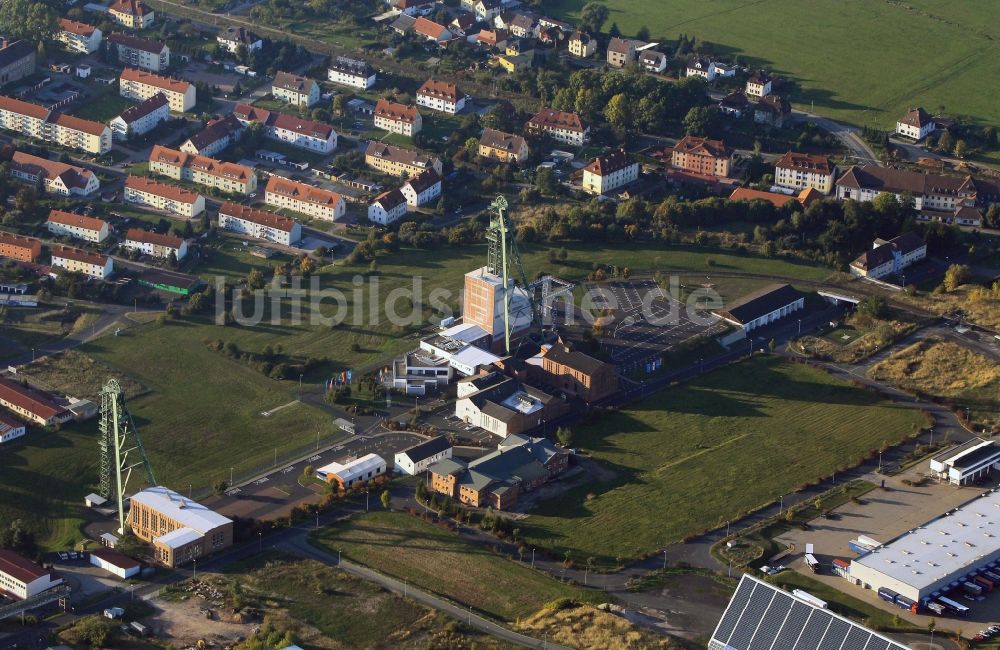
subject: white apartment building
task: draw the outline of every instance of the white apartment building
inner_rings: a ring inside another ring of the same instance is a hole
[[[124,200],[129,203],[168,212],[190,218],[197,216],[205,211],[205,198],[201,195],[188,189],[160,182],[141,176],[129,175],[125,182],[124,195]]]
[[[50,211],[46,226],[49,232],[57,236],[65,236],[94,243],[100,243],[107,239],[110,233],[108,223],[100,219],[54,209]]]
[[[368,207],[368,219],[374,223],[381,225],[388,225],[405,216],[408,211],[407,199],[399,188],[384,193],[377,197]]]
[[[63,579],[24,557],[10,550],[0,549],[0,592],[6,593],[19,600],[23,600],[34,597],[51,588],[63,584]]]
[[[375,69],[363,61],[344,57],[336,57],[328,68],[328,80],[334,83],[365,90],[371,88],[375,85],[377,77]]]
[[[422,118],[416,107],[401,104],[385,99],[381,99],[377,102],[374,114],[374,127],[410,137],[422,129]]]
[[[126,67],[143,69],[154,72],[160,72],[166,70],[170,64],[170,49],[166,44],[156,41],[118,32],[108,35],[108,46],[116,51],[118,61]]]
[[[229,231],[288,246],[295,244],[301,239],[301,225],[292,219],[269,212],[255,209],[230,202],[226,202],[219,210],[219,227]]]
[[[577,113],[558,111],[548,108],[544,108],[527,122],[525,126],[527,132],[538,135],[547,134],[555,140],[569,145],[581,146],[585,143],[589,135],[589,128],[585,127]]]
[[[21,152],[15,152],[10,164],[10,172],[12,176],[28,183],[35,184],[42,180],[44,184],[46,192],[66,196],[88,196],[100,190],[100,182],[96,175],[88,169],[42,158]]]
[[[101,30],[94,26],[64,18],[59,18],[58,23],[59,30],[55,37],[64,45],[68,51],[84,54],[91,54],[97,51],[100,47],[103,37]]]
[[[396,471],[412,476],[422,473],[429,467],[440,460],[452,457],[452,445],[445,436],[437,436],[395,454],[394,462]]]
[[[243,103],[236,105],[232,114],[242,123],[248,125],[255,122],[262,124],[265,137],[286,143],[292,146],[316,153],[328,154],[336,150],[338,138],[336,131],[330,126],[321,122],[306,119],[284,113],[268,111]]]
[[[136,105],[130,107],[109,122],[113,139],[123,141],[127,140],[131,136],[143,135],[154,129],[158,124],[169,119],[170,106],[166,96],[162,93],[158,93]]]
[[[120,76],[120,96],[139,101],[148,99],[161,92],[166,96],[171,111],[178,112],[190,111],[196,103],[196,88],[188,82],[161,76],[156,74],[132,68],[126,68]]]
[[[65,246],[52,246],[51,251],[51,262],[52,266],[63,268],[69,271],[79,273],[97,279],[105,279],[113,273],[113,263],[111,258],[105,255]]]
[[[220,161],[202,156],[188,154],[183,152],[156,145],[151,150],[149,161],[150,172],[162,174],[171,178],[188,181],[216,188],[225,192],[245,195],[256,192],[257,186],[257,177],[252,169],[242,165]]]
[[[111,130],[104,124],[71,116],[63,113],[55,112],[41,106],[13,98],[0,96],[0,128],[17,132],[29,137],[96,154],[106,153],[112,146]]]
[[[834,188],[836,167],[827,157],[793,152],[789,151],[776,163],[775,174],[775,185],[792,189],[800,189],[812,188],[824,194],[830,194]]]
[[[401,186],[400,190],[410,207],[419,207],[425,205],[438,198],[441,194],[442,183],[440,177],[434,169],[429,169],[409,179]]]
[[[177,261],[182,260],[187,252],[187,245],[185,239],[168,234],[160,234],[136,228],[132,228],[127,231],[123,245],[130,250],[137,250],[144,254],[159,258],[169,258],[172,253]]]
[[[152,26],[155,20],[155,12],[141,0],[114,0],[108,8],[108,12],[114,21],[130,29],[141,30]]]
[[[916,211],[930,211],[954,213],[960,208],[973,206],[977,203],[989,204],[988,199],[984,201],[979,198],[976,182],[969,176],[963,177],[929,174],[874,165],[851,166],[836,182],[837,198],[841,200],[873,201],[879,194],[888,193],[895,195],[899,200],[912,199]]]
[[[189,138],[181,145],[180,150],[186,153],[204,156],[213,156],[239,140],[245,130],[245,126],[233,113],[226,116],[209,121],[203,129]]]
[[[630,159],[628,155],[622,148],[596,158],[583,169],[582,187],[585,192],[596,195],[605,194],[636,181],[639,176],[639,163]]]
[[[279,70],[276,74],[271,87],[271,93],[275,98],[300,108],[307,108],[312,106],[320,100],[320,91],[319,86],[314,80]]]
[[[346,209],[346,204],[341,195],[335,192],[312,186],[275,175],[271,175],[265,190],[265,203],[278,208],[286,208],[315,218],[332,221],[344,216]]]
[[[452,114],[456,114],[465,107],[465,96],[459,92],[456,84],[431,78],[424,82],[418,91],[416,97],[417,105],[426,107],[436,111]]]

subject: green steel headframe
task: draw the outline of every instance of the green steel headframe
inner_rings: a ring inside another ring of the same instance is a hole
[[[514,291],[508,291],[508,282],[512,271],[515,271],[523,289],[527,292],[529,286],[510,221],[507,216],[508,203],[504,196],[500,195],[491,204],[492,215],[489,227],[486,232],[486,238],[489,244],[488,252],[487,269],[490,273],[501,277],[504,294],[504,311],[505,349],[507,354],[511,354],[510,337],[511,332],[510,319],[510,305]],[[537,317],[533,296],[529,296],[532,325],[541,325],[541,321]]]
[[[99,427],[101,433],[100,444],[101,458],[100,495],[107,499],[116,498],[119,521],[119,534],[125,534],[125,518],[124,505],[125,493],[133,468],[143,466],[151,487],[156,485],[153,471],[132,418],[126,407],[124,393],[117,380],[109,379],[101,392],[101,413]],[[134,462],[129,462],[129,454],[133,452]]]

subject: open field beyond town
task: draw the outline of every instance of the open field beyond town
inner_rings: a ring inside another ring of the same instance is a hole
[[[991,360],[955,343],[936,339],[928,339],[913,344],[895,353],[887,359],[874,366],[868,373],[872,378],[891,383],[909,391],[917,391],[937,397],[949,399],[961,408],[969,407],[972,420],[994,430],[1000,424],[1000,368]]]
[[[609,414],[575,430],[574,446],[601,462],[615,477],[607,481],[584,485],[540,504],[520,526],[527,540],[560,552],[569,548],[579,561],[592,555],[609,564],[615,557],[632,558],[741,515],[842,467],[852,465],[882,445],[896,443],[917,430],[924,421],[918,412],[896,406],[814,368],[773,358],[759,358],[712,372],[692,383],[668,389],[626,409]]]
[[[739,55],[743,64],[765,67],[792,79],[800,86],[790,99],[801,108],[859,125],[874,123],[883,128],[894,128],[895,120],[911,106],[921,105],[935,112],[941,107],[950,114],[967,115],[983,125],[1000,123],[1000,108],[983,86],[991,77],[992,63],[1000,54],[995,25],[1000,24],[1000,4],[989,0],[966,0],[944,3],[933,0],[909,0],[905,3],[886,0],[774,0],[750,2],[743,0],[675,0],[666,5],[654,0],[609,0],[610,17],[626,35],[634,34],[645,25],[654,39],[664,37],[673,40],[683,33],[711,43],[709,51],[729,56]],[[586,0],[558,0],[546,4],[547,11],[572,20],[577,18]]]
[[[604,594],[566,585],[515,560],[508,560],[481,547],[463,541],[454,533],[404,513],[376,512],[363,516],[350,518],[337,525],[322,529],[315,536],[315,540],[332,552],[342,551],[344,558],[354,561],[467,605],[484,614],[502,620],[512,620],[535,613],[546,603],[565,597],[594,602],[606,601]]]

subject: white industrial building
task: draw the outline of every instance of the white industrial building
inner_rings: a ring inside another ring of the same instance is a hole
[[[26,425],[12,417],[0,412],[0,444],[11,441],[26,434]]]
[[[475,375],[501,359],[487,349],[491,343],[491,336],[476,324],[460,324],[447,327],[437,334],[422,340],[419,348],[394,361],[392,381],[394,388],[410,395],[424,395],[451,382],[457,373],[464,377]]]
[[[124,580],[134,576],[140,573],[141,567],[140,563],[136,560],[110,548],[104,547],[90,552],[90,564],[98,567]]]
[[[930,469],[941,479],[955,485],[964,485],[975,481],[988,474],[993,469],[1000,469],[1000,446],[995,441],[985,440],[981,438],[975,438],[966,443],[950,448],[935,455],[930,461]]]
[[[410,475],[416,475],[424,471],[433,464],[443,459],[452,458],[452,445],[445,436],[438,436],[395,454],[395,471]]]
[[[63,583],[63,579],[52,572],[43,568],[34,562],[12,551],[5,549],[0,549],[0,593],[18,600],[30,598]]]
[[[856,584],[872,590],[887,589],[913,601],[923,604],[961,586],[990,564],[1000,559],[1000,491],[991,491],[944,515],[912,530],[881,546],[852,560],[850,567],[850,580]]]
[[[339,484],[341,488],[348,489],[357,484],[365,484],[376,477],[385,475],[387,471],[387,464],[385,460],[376,454],[370,453],[364,456],[349,461],[345,463],[333,462],[316,470],[316,477],[325,481]]]

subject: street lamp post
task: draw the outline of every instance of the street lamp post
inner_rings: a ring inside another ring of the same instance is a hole
[[[532,548],[531,563],[531,567],[534,568],[535,564],[535,548]]]
[[[262,552],[262,532],[260,531],[258,532],[259,542],[259,552]]]
[[[783,509],[783,495],[779,495],[779,517],[782,513]]]
[[[303,374],[300,374],[299,379],[298,390],[298,394],[297,399],[301,400],[301,390],[302,384]]]
[[[404,579],[404,587],[403,594],[405,598],[407,595],[407,579]]]
[[[231,466],[230,480],[229,485],[231,488],[233,485],[233,475],[234,467]]]
[[[193,581],[195,581],[197,580],[196,573],[196,560],[193,560]]]
[[[663,553],[664,557],[663,568],[665,571],[667,567],[668,558],[667,557],[667,549],[664,549]]]

